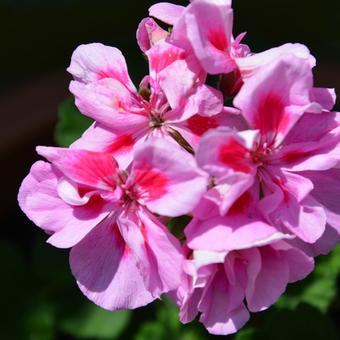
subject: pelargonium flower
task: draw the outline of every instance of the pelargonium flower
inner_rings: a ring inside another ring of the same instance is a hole
[[[134,161],[129,172],[120,170],[112,154],[71,149],[47,147],[38,147],[38,153],[48,159],[51,163],[40,161],[33,165],[30,173],[23,182],[18,197],[21,208],[35,223],[51,235],[48,242],[59,248],[72,248],[70,255],[71,268],[81,290],[88,298],[104,308],[112,310],[126,308],[135,308],[146,304],[158,297],[163,293],[177,288],[180,284],[182,256],[179,243],[152,213],[173,217],[189,213],[206,190],[207,180],[206,174],[199,170],[192,156],[173,143],[157,139],[151,139],[135,149]]]
[[[184,323],[190,322],[200,313],[199,319],[210,333],[218,335],[225,335],[237,332],[249,320],[249,312],[263,311],[272,305],[286,289],[287,283],[298,281],[306,277],[313,269],[314,262],[312,257],[308,257],[303,251],[291,246],[283,240],[265,245],[257,246],[246,248],[224,251],[193,250],[189,252],[190,256],[186,265],[187,276],[178,290],[176,296],[180,309],[180,320]]]
[[[143,78],[137,91],[130,78],[124,57],[118,49],[97,43],[79,46],[74,52],[68,71],[74,76],[69,88],[81,113],[94,119],[93,125],[68,148],[38,147],[37,152],[49,161],[35,163],[21,185],[18,198],[20,206],[30,219],[50,235],[47,241],[58,248],[70,248],[70,265],[81,291],[92,301],[109,310],[143,306],[165,293],[175,298],[180,308],[180,320],[186,324],[200,312],[200,320],[211,334],[233,334],[248,321],[249,312],[262,311],[274,303],[284,291],[288,283],[302,279],[312,271],[315,256],[329,252],[340,241],[340,210],[338,202],[340,167],[340,113],[331,112],[335,102],[335,90],[314,87],[312,71],[316,61],[304,45],[290,43],[259,53],[253,53],[249,47],[242,43],[245,33],[233,37],[233,12],[230,0],[192,0],[186,7],[163,2],[150,7],[149,15],[173,27],[168,31],[159,26],[153,18],[143,18],[137,29],[137,43],[149,62],[149,74]],[[163,220],[189,214],[192,221],[185,227],[183,239],[179,240],[164,225]],[[225,107],[225,99],[232,99],[234,107]]]
[[[253,75],[263,66],[286,54],[293,54],[298,57],[307,61],[312,69],[315,65],[315,58],[311,56],[307,47],[301,44],[295,43],[296,44],[289,43],[268,50],[260,53],[252,53],[249,47],[241,42],[246,33],[242,33],[234,39],[233,34],[233,13],[231,0],[194,0],[186,7],[164,2],[153,5],[149,10],[150,16],[154,17],[170,25],[173,25],[172,33],[167,37],[167,41],[188,51],[195,56],[197,61],[201,66],[204,71],[210,74],[229,74],[234,73],[232,77],[223,79],[224,83],[234,82],[227,85],[233,89],[229,92],[233,94],[239,89],[243,81]]]
[[[121,53],[117,49],[99,44],[83,45],[77,48],[73,55],[71,64],[68,70],[74,76],[75,80],[71,82],[70,89],[76,98],[76,104],[82,113],[94,119],[96,123],[74,147],[97,151],[103,151],[113,153],[121,166],[125,167],[132,161],[132,150],[134,145],[142,142],[150,136],[158,136],[173,139],[181,140],[185,145],[194,147],[202,134],[202,125],[210,122],[210,117],[221,113],[223,109],[223,102],[221,93],[213,88],[202,83],[202,76],[190,69],[185,59],[185,51],[165,42],[161,41],[146,52],[149,60],[150,74],[142,81],[139,93],[134,87],[128,75],[125,61]],[[213,122],[217,127],[218,116]]]
[[[192,220],[185,229],[186,240],[185,249],[187,256],[187,261],[184,268],[187,275],[178,289],[175,299],[180,308],[180,320],[185,323],[192,321],[201,312],[200,320],[211,334],[233,334],[249,320],[249,312],[256,312],[264,310],[274,304],[285,290],[288,283],[303,279],[313,270],[314,264],[313,257],[306,254],[303,250],[288,243],[294,237],[278,230],[275,225],[271,225],[266,222],[259,208],[258,191],[253,187],[237,199],[229,209],[226,215],[220,216],[217,206],[208,200],[203,200]]]
[[[329,106],[330,90],[316,90],[317,96],[313,95],[312,78],[308,63],[293,56],[282,56],[279,60],[264,67],[258,72],[256,77],[250,78],[243,86],[234,100],[234,104],[240,111],[248,127],[241,131],[237,131],[228,127],[220,128],[207,133],[202,139],[197,155],[198,163],[215,178],[215,185],[206,196],[220,206],[221,216],[225,214],[239,196],[253,186],[256,188],[262,212],[269,222],[280,230],[288,231],[308,243],[315,243],[324,234],[327,218],[324,207],[313,196],[313,181],[308,175],[308,171],[323,171],[333,168],[339,160],[339,114],[321,110],[323,105]],[[318,97],[319,103],[313,102]]]

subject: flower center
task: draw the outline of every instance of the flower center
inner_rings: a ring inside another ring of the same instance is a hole
[[[159,128],[163,125],[164,121],[160,114],[157,112],[152,112],[150,116],[150,122],[149,124],[150,128]]]
[[[273,148],[272,147],[267,145],[267,143],[263,143],[263,144],[256,146],[250,153],[253,163],[259,166],[267,165],[269,162],[269,157],[272,153],[273,152]]]

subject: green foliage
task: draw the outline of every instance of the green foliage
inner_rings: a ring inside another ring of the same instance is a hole
[[[192,217],[185,215],[182,216],[174,218],[173,218],[166,224],[174,236],[175,235],[178,239],[182,240],[184,237],[184,229],[190,221]]]
[[[178,318],[178,309],[169,299],[165,299],[157,304],[156,320],[151,320],[146,322],[141,325],[133,339],[136,340],[174,340],[172,339],[181,340],[203,340],[208,336],[201,326],[196,324],[182,325]]]
[[[91,119],[81,114],[75,106],[73,96],[65,101],[61,104],[58,111],[59,121],[56,127],[55,133],[55,137],[56,141],[59,146],[66,147],[70,145],[74,141],[79,138],[86,129],[91,125],[92,121]]]
[[[129,311],[125,311],[109,312],[91,304],[86,304],[80,311],[80,313],[75,313],[61,322],[61,329],[66,333],[72,335],[77,338],[84,339],[92,338],[101,339],[116,339],[128,324],[131,315]]]

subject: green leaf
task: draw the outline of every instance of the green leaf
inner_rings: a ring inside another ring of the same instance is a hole
[[[243,329],[242,329],[235,334],[234,340],[252,340],[254,337],[256,332],[255,329],[248,327]]]
[[[184,215],[174,218],[172,218],[167,224],[167,225],[169,229],[172,233],[174,235],[180,240],[184,238],[184,229],[191,220],[193,218],[190,216]]]
[[[77,338],[84,339],[92,338],[99,339],[115,339],[121,334],[128,325],[131,315],[131,311],[122,311],[110,312],[100,308],[90,303],[86,303],[77,313],[73,313],[67,317],[61,322],[60,327],[61,330],[66,333]]]
[[[157,307],[156,314],[154,319],[143,323],[133,338],[135,340],[174,340],[172,339],[181,340],[204,340],[209,338],[207,331],[203,327],[202,325],[197,322],[193,322],[189,324],[184,325],[179,321],[178,312],[178,307],[173,302],[166,298],[161,301],[156,302]]]
[[[59,121],[56,127],[55,134],[55,138],[58,145],[63,147],[67,147],[73,142],[80,137],[85,130],[91,125],[93,121],[89,118],[81,114],[79,110],[75,107],[73,96],[65,101],[61,104],[58,111]]]
[[[26,315],[24,324],[25,330],[26,335],[27,333],[27,339],[32,340],[40,340],[42,339],[47,340],[51,340],[55,339],[55,311],[52,305],[47,301],[38,301],[34,304],[32,303],[29,313]]]

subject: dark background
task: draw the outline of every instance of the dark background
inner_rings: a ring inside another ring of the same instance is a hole
[[[50,271],[52,276],[58,274],[52,264],[38,265],[36,272],[32,268],[35,264],[34,254],[36,245],[43,242],[42,232],[32,225],[17,207],[16,196],[21,181],[28,172],[31,165],[37,158],[34,151],[35,145],[53,145],[58,105],[69,96],[67,88],[70,79],[65,70],[69,63],[72,52],[80,43],[100,42],[120,48],[126,57],[132,78],[137,83],[147,71],[147,65],[136,44],[135,31],[140,20],[147,15],[147,8],[157,1],[74,0],[0,0],[0,111],[1,117],[0,134],[1,182],[0,228],[1,232],[0,264],[6,268],[0,276],[0,281],[8,282],[1,291],[6,297],[0,302],[3,306],[0,318],[6,326],[0,328],[0,339],[50,339],[43,335],[31,336],[21,330],[31,312],[31,307],[24,307],[25,295],[41,290],[45,281],[39,277],[39,271]],[[288,42],[302,42],[310,48],[318,63],[315,72],[316,85],[340,88],[340,24],[340,0],[284,0],[267,0],[257,1],[235,0],[233,5],[235,14],[234,36],[247,30],[246,42],[255,51],[261,51]],[[7,248],[9,243],[19,253],[20,261]],[[44,298],[35,294],[37,300],[26,300],[33,305],[40,303]],[[61,250],[63,261],[62,266],[67,267],[67,254]],[[56,334],[57,339],[74,339],[61,333]],[[53,251],[44,246],[43,253]],[[143,318],[145,309],[136,316]],[[181,4],[187,4],[187,1],[172,1]],[[8,337],[7,328],[14,332]],[[18,293],[13,293],[8,287],[13,288]]]

